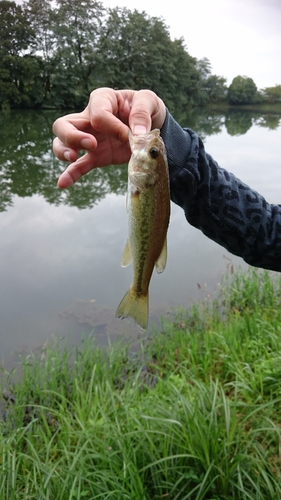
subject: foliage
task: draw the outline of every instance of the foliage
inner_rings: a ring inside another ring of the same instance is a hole
[[[206,83],[206,92],[208,96],[208,102],[212,103],[221,102],[225,101],[227,96],[227,91],[226,78],[215,75],[210,75],[207,80]]]
[[[274,87],[270,87],[262,89],[261,91],[262,99],[267,102],[274,104],[279,103],[281,102],[281,85],[275,85]]]
[[[205,57],[197,61],[196,67],[200,75],[198,85],[198,94],[197,103],[200,105],[205,105],[210,103],[221,102],[225,101],[227,96],[227,90],[226,79],[212,74],[212,69],[210,61]]]
[[[255,102],[257,92],[257,88],[254,82],[251,78],[244,76],[238,76],[233,79],[231,84],[228,89],[228,101],[232,104],[247,104]]]
[[[116,8],[109,10],[106,22],[106,27],[101,34],[98,45],[99,60],[98,65],[98,72],[101,85],[116,88],[132,88],[136,89],[149,88],[161,96],[172,111],[181,106],[187,105],[190,100],[194,86],[191,82],[198,77],[195,67],[195,61],[186,51],[182,39],[172,41],[163,20],[134,10]]]
[[[33,38],[33,32],[29,25],[28,18],[21,6],[12,1],[2,0],[0,3],[0,45],[1,55],[19,56],[28,48]]]
[[[0,0],[0,106],[4,109],[11,107],[36,107],[82,109],[87,102],[90,91],[101,86],[110,86],[114,88],[149,88],[162,97],[171,111],[177,115],[188,107],[226,101],[227,94],[226,78],[211,73],[211,62],[205,57],[199,60],[189,54],[182,38],[172,40],[167,26],[161,17],[150,17],[144,12],[122,8],[106,9],[99,0],[70,1],[62,0],[26,0],[19,6],[14,1]],[[238,103],[253,102],[255,85],[252,80],[244,77],[236,77],[229,88],[228,97],[230,103]],[[256,93],[256,98],[268,102],[278,102],[280,95],[277,87]]]
[[[6,0],[0,1],[0,97],[0,105],[23,106],[27,103],[30,89],[30,82],[35,76],[27,76],[27,71],[31,69],[30,58],[26,57],[25,53],[27,49],[32,42],[34,34],[28,22],[28,18],[22,8],[14,2],[10,2]]]
[[[240,272],[229,275],[221,286],[221,294],[215,302],[204,301],[187,311],[178,311],[172,320],[163,322],[162,329],[150,339],[143,340],[138,353],[131,354],[127,346],[111,346],[107,352],[96,348],[92,339],[85,340],[80,349],[71,349],[57,345],[47,346],[38,358],[31,354],[22,361],[23,377],[18,383],[13,382],[13,374],[7,376],[1,404],[3,417],[0,423],[0,497],[19,500],[26,498],[46,500],[52,498],[60,500],[75,498],[145,499],[236,500],[280,500],[280,420],[281,400],[280,355],[280,312],[281,286],[280,277],[252,270],[245,274]]]
[[[55,102],[58,107],[82,108],[87,101],[90,92],[97,84],[97,76],[98,71],[97,64],[97,46],[101,30],[104,10],[100,2],[93,0],[84,0],[78,3],[76,0],[69,1],[61,0],[57,0],[57,6],[53,14],[55,19],[54,34],[54,38],[56,41],[56,49],[54,52],[52,61],[53,65],[53,75],[48,103],[50,104]]]
[[[105,9],[100,1],[93,0],[73,1],[57,0],[26,0],[21,7],[6,0],[1,0],[2,23],[5,29],[1,30],[3,45],[7,50],[3,54],[0,75],[0,106],[29,107],[40,106],[49,107],[82,108],[87,101],[89,92],[96,87],[109,86],[116,88],[149,88],[161,95],[172,111],[196,101],[196,92],[199,73],[196,69],[196,60],[188,54],[182,39],[171,40],[168,29],[161,18],[150,17],[146,14],[124,8]],[[6,27],[13,26],[13,32]]]

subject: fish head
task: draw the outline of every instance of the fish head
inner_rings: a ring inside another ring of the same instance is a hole
[[[140,191],[148,189],[154,186],[161,178],[163,171],[167,172],[167,160],[165,146],[160,134],[160,129],[156,129],[146,134],[136,136],[129,132],[129,140],[132,153],[128,168],[128,173],[131,183]]]

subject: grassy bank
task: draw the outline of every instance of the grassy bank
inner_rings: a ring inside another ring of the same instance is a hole
[[[129,354],[127,345],[111,347],[107,352],[97,349],[91,339],[84,342],[79,352],[54,346],[47,349],[38,361],[30,355],[23,363],[24,379],[15,385],[10,380],[8,389],[4,390],[0,442],[0,500],[34,499],[38,500],[97,499],[127,500],[242,499],[281,499],[281,322],[281,280],[267,273],[253,270],[245,274],[230,275],[221,286],[218,299],[210,304],[208,300],[188,311],[178,311],[174,320],[164,322],[161,330],[143,344],[138,354]]]

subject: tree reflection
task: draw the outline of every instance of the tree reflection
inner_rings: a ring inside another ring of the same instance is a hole
[[[193,108],[187,113],[183,113],[179,116],[174,116],[177,120],[183,127],[187,127],[196,131],[203,141],[208,136],[220,133],[224,124],[225,114],[221,112],[213,112],[205,108]]]
[[[65,169],[65,165],[58,161],[52,153],[52,124],[59,112],[14,111],[6,115],[0,115],[0,128],[1,132],[0,151],[1,160],[0,173],[1,190],[0,195],[0,208],[1,212],[11,205],[14,194],[22,197],[40,194],[51,204],[64,204],[82,209],[91,207],[99,201],[107,194],[113,192],[117,194],[125,193],[127,184],[127,171],[126,166],[111,167],[104,169],[96,169],[83,178],[68,190],[61,190],[57,188],[57,180],[61,172]]]
[[[0,212],[11,206],[14,194],[22,197],[31,196],[37,194],[42,195],[48,203],[57,205],[64,204],[82,209],[91,207],[97,203],[109,193],[125,194],[127,185],[127,170],[126,165],[93,170],[67,190],[61,190],[57,188],[57,179],[66,166],[55,158],[52,152],[52,123],[61,114],[57,111],[20,111],[16,110],[4,115],[0,115],[0,155],[1,159],[0,170],[0,180],[1,184],[0,197]],[[238,110],[229,110],[225,113],[213,111],[193,109],[182,113],[176,117],[182,126],[187,126],[195,130],[204,141],[206,136],[220,133],[225,125],[227,132],[231,135],[245,134],[253,124],[274,130],[280,125],[281,113]]]
[[[255,118],[255,124],[261,126],[272,130],[277,129],[280,123],[280,115],[273,113],[267,113],[266,115]]]
[[[252,113],[241,110],[232,110],[225,116],[225,126],[227,131],[229,135],[233,136],[246,134],[246,133],[251,127],[253,123],[253,117]]]
[[[252,125],[262,126],[272,130],[279,127],[281,120],[281,112],[265,111],[256,109],[236,108],[235,109],[229,108],[222,111],[207,109],[202,109],[194,108],[185,113],[182,113],[178,116],[176,118],[183,127],[188,127],[196,131],[203,140],[208,136],[217,134],[222,132],[224,125],[229,135],[233,136],[246,134]]]

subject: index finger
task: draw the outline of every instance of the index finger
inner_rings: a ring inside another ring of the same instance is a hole
[[[54,133],[64,145],[77,150],[85,149],[90,150],[94,150],[97,146],[97,142],[95,137],[88,131],[90,129],[89,118],[81,117],[81,113],[73,113],[59,118],[54,122],[53,127],[53,131]]]

